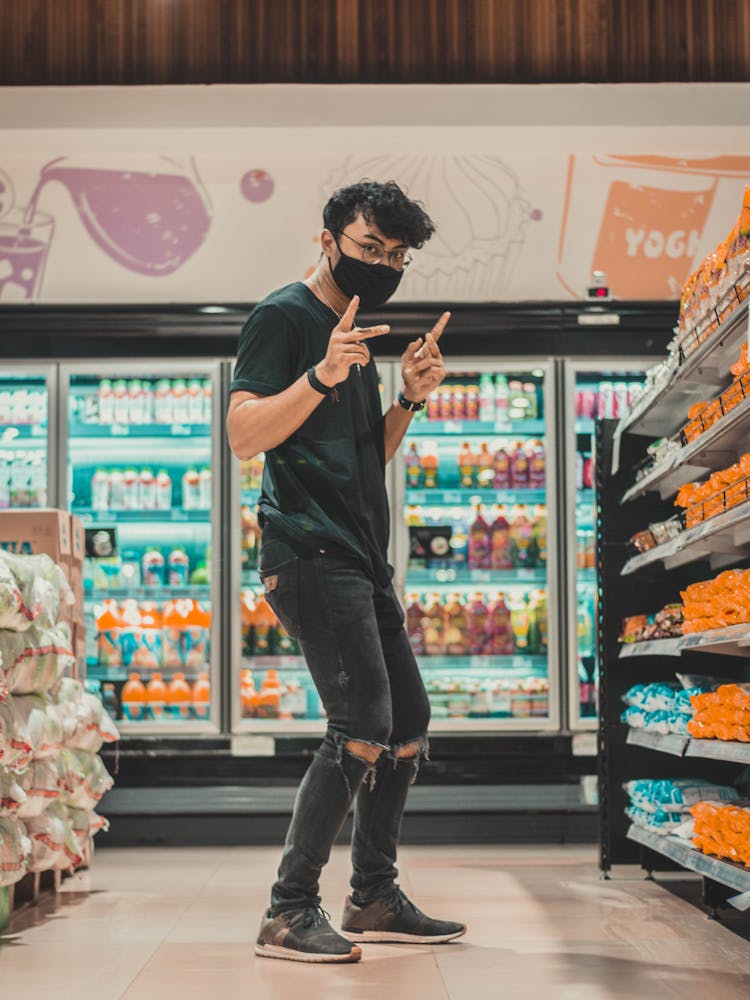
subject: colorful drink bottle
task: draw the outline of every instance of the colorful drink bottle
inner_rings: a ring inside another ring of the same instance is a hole
[[[423,475],[420,456],[418,452],[416,443],[412,442],[405,458],[407,486],[413,489],[418,488],[422,485]]]
[[[120,639],[122,620],[117,603],[113,600],[105,600],[97,614],[96,621],[98,636],[98,659],[99,665],[104,666],[118,667],[122,665],[122,652]]]
[[[491,548],[489,527],[483,516],[481,505],[476,507],[476,516],[469,530],[469,567],[477,569],[491,569]]]
[[[514,643],[511,619],[511,613],[503,593],[498,593],[490,605],[488,611],[488,630],[489,638],[487,652],[491,655],[511,655],[514,651]]]
[[[490,452],[486,443],[482,443],[480,452],[476,459],[477,469],[477,480],[480,488],[487,489],[493,487],[495,471],[493,455]]]
[[[488,631],[489,623],[488,608],[481,593],[475,593],[472,598],[467,608],[468,628],[468,651],[470,655],[482,655],[486,653],[489,636]]]
[[[193,687],[192,695],[193,701],[193,713],[196,718],[204,721],[209,719],[210,713],[211,691],[209,677],[209,673],[200,673],[196,682]]]
[[[165,712],[168,696],[168,690],[161,673],[155,672],[146,686],[146,700],[149,713],[152,718],[157,721],[162,719]]]
[[[139,721],[144,719],[146,715],[146,689],[142,682],[139,674],[134,672],[129,675],[129,679],[123,686],[121,697],[123,716],[130,721]]]
[[[505,507],[500,507],[491,528],[491,569],[496,570],[507,570],[513,568],[513,560],[511,548],[511,528],[506,516],[506,511]]]
[[[191,714],[192,694],[190,686],[186,680],[184,673],[178,672],[174,676],[168,687],[168,705],[170,713],[175,720],[184,721],[188,720]]]
[[[189,559],[183,546],[177,546],[169,553],[168,560],[168,581],[169,585],[174,587],[187,586],[189,575]]]
[[[494,469],[493,488],[505,490],[511,488],[511,460],[510,455],[503,445],[496,450],[494,457]]]
[[[417,656],[426,654],[424,618],[425,611],[420,602],[418,593],[406,596],[407,605],[405,614],[406,620],[406,629],[413,652]]]
[[[458,456],[459,480],[461,488],[472,488],[475,484],[477,459],[471,449],[469,442],[464,442]]]

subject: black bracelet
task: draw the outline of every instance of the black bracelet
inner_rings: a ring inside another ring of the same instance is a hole
[[[401,391],[398,396],[398,402],[401,407],[411,412],[416,412],[421,410],[425,407],[425,402],[416,402],[409,400]]]
[[[331,387],[327,386],[318,379],[314,366],[307,371],[307,376],[310,386],[322,395],[330,395],[335,391],[335,387]]]

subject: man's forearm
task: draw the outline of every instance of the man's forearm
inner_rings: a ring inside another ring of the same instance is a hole
[[[407,431],[413,416],[412,412],[403,408],[395,401],[385,415],[385,455],[386,463],[389,462],[398,449]]]
[[[326,397],[312,388],[305,373],[286,390],[271,396],[245,399],[230,411],[227,422],[228,439],[233,453],[241,460],[246,460],[277,446],[286,440],[299,429]]]

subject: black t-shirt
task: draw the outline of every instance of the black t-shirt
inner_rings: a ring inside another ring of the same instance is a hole
[[[331,396],[324,398],[309,418],[286,441],[267,452],[259,509],[271,525],[294,546],[313,552],[327,544],[354,553],[368,574],[382,587],[388,584],[393,572],[387,561],[389,530],[389,508],[385,485],[385,456],[384,423],[376,366],[373,359],[359,370],[353,365],[347,380],[337,386],[338,403]],[[267,395],[279,394],[324,357],[338,316],[321,302],[303,282],[297,282],[275,291],[255,307],[244,326],[239,341],[237,361],[230,391],[242,390]]]

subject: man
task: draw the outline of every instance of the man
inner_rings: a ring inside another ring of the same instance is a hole
[[[327,714],[327,734],[300,786],[269,910],[264,914],[256,947],[257,955],[308,962],[351,962],[361,959],[360,941],[444,942],[465,933],[465,925],[429,919],[395,885],[397,844],[406,795],[428,746],[429,701],[404,629],[404,614],[393,590],[387,556],[389,516],[384,467],[397,451],[414,413],[446,376],[438,342],[451,314],[444,313],[430,332],[411,343],[402,357],[403,391],[383,416],[377,374],[366,341],[389,334],[389,326],[355,327],[357,308],[377,309],[395,292],[411,259],[409,248],[420,248],[435,229],[421,205],[408,199],[396,183],[364,182],[338,190],[325,205],[321,260],[310,278],[273,292],[253,310],[241,334],[227,422],[231,450],[244,461],[264,450],[266,461],[259,511],[261,530],[260,574],[268,600],[286,630],[298,640]],[[345,902],[341,936],[331,927],[319,897],[319,876],[353,801],[354,811],[352,895]]]

